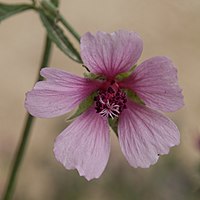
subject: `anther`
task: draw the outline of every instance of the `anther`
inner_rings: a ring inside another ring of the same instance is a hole
[[[99,90],[97,96],[94,97],[94,101],[96,102],[95,106],[96,112],[100,114],[101,116],[111,118],[119,117],[120,113],[126,108],[126,104],[127,100],[126,95],[119,87],[116,83],[112,81],[109,86],[105,89],[103,89]]]

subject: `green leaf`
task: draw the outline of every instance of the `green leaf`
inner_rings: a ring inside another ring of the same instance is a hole
[[[59,4],[59,0],[51,0],[52,4],[53,3],[57,8]]]
[[[46,14],[43,10],[40,10],[40,17],[47,31],[49,37],[57,46],[57,47],[69,57],[75,61],[79,63],[83,63],[82,62],[79,52],[78,52],[70,41],[64,33],[63,31],[57,23],[48,16]]]
[[[45,13],[48,16],[52,19],[52,18],[57,20],[55,21],[57,21],[61,22],[64,27],[67,28],[67,29],[80,44],[80,36],[74,29],[65,19],[59,11],[56,6],[56,4],[58,0],[57,1],[55,0],[51,0],[51,2],[48,0],[42,0],[41,3],[41,8]]]
[[[94,97],[96,94],[97,93],[93,93],[93,94],[89,96],[83,101],[82,102],[79,106],[76,112],[71,116],[66,120],[72,120],[80,115],[90,107],[91,107],[94,101]]]
[[[33,6],[28,4],[8,4],[0,3],[0,21],[1,21],[13,15],[29,9],[33,9]]]
[[[110,126],[118,138],[118,118],[113,118],[115,119],[109,118],[108,117],[108,121]]]
[[[59,18],[59,11],[55,4],[54,5],[55,1],[53,4],[53,0],[51,2],[47,0],[42,0],[41,3],[41,7],[43,11],[48,17],[52,19],[56,19],[59,20],[56,18]]]

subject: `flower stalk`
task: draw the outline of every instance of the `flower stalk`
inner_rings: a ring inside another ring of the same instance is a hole
[[[30,134],[34,119],[34,117],[29,114],[27,114],[24,128],[22,134],[20,142],[17,150],[15,155],[11,170],[8,181],[2,200],[11,200],[13,196],[16,182],[19,171],[25,152]],[[47,66],[49,62],[51,51],[52,43],[50,39],[49,39],[47,35],[46,38],[43,56],[42,59],[39,71],[43,68]],[[41,77],[38,72],[38,76],[37,81],[42,80],[42,77]]]

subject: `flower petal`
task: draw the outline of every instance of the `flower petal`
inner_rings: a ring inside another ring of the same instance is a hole
[[[169,112],[174,111],[180,108],[184,105],[183,100],[182,90],[180,88],[178,84],[177,75],[177,70],[173,64],[171,60],[166,57],[154,57],[145,61],[136,68],[131,76],[122,83],[124,87],[130,88],[137,93],[139,97],[143,100],[146,105],[154,109],[158,109],[165,112]]]
[[[138,105],[134,103],[129,101],[127,104],[127,108],[121,114],[119,121],[118,134],[119,132],[119,140],[122,151],[131,166],[136,167],[148,168],[152,164],[156,163],[158,159],[160,154],[166,154],[169,152],[169,148],[173,146],[178,145],[180,139],[179,132],[175,124],[169,119],[156,111],[150,109],[144,106]]]
[[[110,152],[110,144],[109,129],[107,120],[95,112],[95,109],[92,107],[87,111],[80,116],[61,133],[57,138],[54,147],[54,152],[56,159],[62,163],[67,169],[74,169],[76,168],[81,176],[85,176],[86,180],[90,180],[94,178],[98,178],[104,170],[108,161],[109,156]]]
[[[29,113],[37,117],[41,117],[48,118],[58,116],[64,114],[68,112],[74,108],[89,95],[98,88],[99,84],[97,82],[87,79],[79,77],[57,69],[50,68],[46,68],[41,71],[41,75],[48,79],[47,80],[38,82],[35,86],[32,91],[28,92],[26,95],[25,106]]]
[[[91,34],[92,33],[87,33],[81,37],[81,56],[84,63],[89,69],[93,73],[98,74],[102,74],[108,77],[113,77],[118,74],[127,71],[136,63],[142,52],[143,46],[142,40],[137,33],[120,30],[112,33],[97,32],[96,36]]]

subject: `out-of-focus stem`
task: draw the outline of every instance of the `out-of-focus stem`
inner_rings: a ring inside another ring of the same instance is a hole
[[[11,170],[7,185],[5,189],[4,195],[2,199],[3,200],[11,200],[13,196],[18,173],[24,156],[27,145],[28,140],[30,135],[31,129],[33,123],[34,117],[29,114],[27,114],[25,124],[20,141],[14,159]],[[51,50],[51,48],[52,44],[50,39],[46,36],[45,46],[43,54],[42,60],[39,71],[43,68],[47,66],[49,61]],[[38,72],[38,76],[37,81],[40,80],[42,80],[42,77],[41,77]]]

